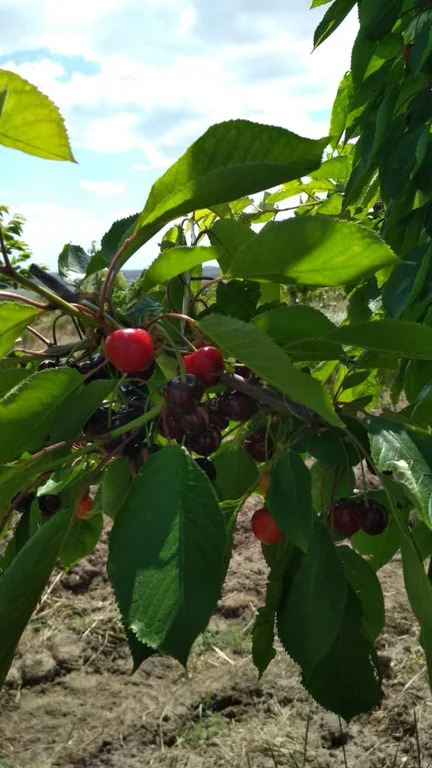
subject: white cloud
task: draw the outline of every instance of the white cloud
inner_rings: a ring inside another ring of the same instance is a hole
[[[16,64],[11,58],[5,65],[34,82],[58,104],[64,115],[74,147],[108,154],[137,150],[142,152],[145,166],[163,168],[214,122],[239,117],[285,126],[303,135],[318,136],[328,129],[327,119],[314,120],[314,112],[330,109],[339,80],[349,65],[351,47],[357,24],[355,15],[351,15],[331,39],[310,56],[312,29],[318,17],[302,9],[304,0],[268,0],[264,9],[261,2],[239,0],[234,10],[228,0],[222,0],[218,5],[177,0],[154,0],[145,4],[136,0],[110,0],[104,12],[104,3],[76,0],[65,14],[55,0],[44,0],[46,25],[36,33],[38,45],[51,45],[53,50],[69,51],[68,43],[79,35],[86,39],[84,46],[72,49],[83,51],[101,66],[97,74],[72,73],[68,80],[64,78],[64,67],[50,60]],[[18,8],[25,6],[25,0],[17,0]]]
[[[80,180],[80,186],[85,190],[100,196],[114,196],[123,195],[125,191],[125,184],[122,182],[119,183],[107,181],[102,181]]]

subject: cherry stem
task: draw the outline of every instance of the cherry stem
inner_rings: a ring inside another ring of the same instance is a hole
[[[1,297],[10,298],[14,300],[19,301],[33,307],[46,311],[52,308],[48,305],[42,304],[32,299],[13,292],[1,290],[0,295]]]
[[[138,233],[137,232],[127,238],[126,238],[113,257],[107,271],[103,285],[101,290],[99,306],[99,316],[102,320],[104,317],[104,313],[105,305],[111,289],[111,285],[113,281],[115,269],[124,252],[127,248],[137,237]]]
[[[112,430],[101,436],[97,442],[97,444],[102,444],[109,440],[120,436],[126,432],[139,428],[156,418],[161,412],[164,406],[162,401],[144,414],[131,421],[126,424]]]
[[[172,318],[178,319],[190,323],[194,328],[198,328],[198,323],[193,319],[187,315],[180,313],[174,312],[165,313],[161,314],[154,318],[149,322],[147,326],[148,331],[154,324],[167,317]]]
[[[41,341],[46,344],[47,348],[48,347],[53,343],[51,341],[36,329],[29,325],[27,327],[27,331],[28,331]]]

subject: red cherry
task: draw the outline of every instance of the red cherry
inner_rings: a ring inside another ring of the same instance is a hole
[[[80,501],[75,511],[75,515],[78,519],[82,519],[86,514],[87,512],[91,511],[93,507],[93,503],[92,499],[88,496],[86,496]]]
[[[330,513],[330,517],[334,530],[341,535],[345,537],[350,537],[356,533],[360,527],[357,515],[358,515],[358,505],[353,499],[340,499],[335,501]]]
[[[210,387],[218,381],[223,371],[223,357],[221,353],[217,348],[210,346],[205,346],[188,355],[183,356],[184,364],[187,372],[193,374],[199,378],[206,387]]]
[[[369,501],[360,502],[357,507],[357,517],[360,528],[368,535],[379,535],[387,528],[388,522],[388,514],[386,508],[379,503],[373,500],[367,500]]]
[[[251,519],[251,525],[253,533],[258,540],[267,545],[273,545],[280,541],[284,535],[282,531],[276,523],[267,508],[263,507],[254,512]]]
[[[154,359],[154,347],[152,337],[146,330],[138,328],[122,328],[114,331],[107,336],[105,343],[105,349],[107,357],[114,367],[121,371],[130,373],[144,370],[152,364]]]

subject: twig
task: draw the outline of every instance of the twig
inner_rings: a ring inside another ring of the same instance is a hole
[[[51,290],[67,302],[71,303],[80,301],[80,297],[67,286],[59,279],[36,264],[31,264],[29,268],[30,273]]]
[[[205,284],[201,286],[192,298],[189,305],[189,312],[193,305],[199,298],[203,292],[208,290],[211,286],[220,282],[226,279],[226,277],[224,274],[220,276],[211,280]]]
[[[189,323],[196,328],[198,327],[198,322],[183,313],[174,312],[164,313],[157,316],[150,321],[147,326],[148,331],[154,324],[167,317],[178,319]]]
[[[41,341],[45,343],[48,348],[52,343],[50,340],[37,330],[36,329],[29,325],[27,327],[27,331],[28,331]]]
[[[269,406],[274,412],[294,415],[307,423],[314,421],[319,418],[315,412],[303,405],[281,395],[260,384],[253,384],[237,374],[224,373],[221,377],[221,382],[230,389],[237,390]]]
[[[7,271],[12,275],[15,273],[8,255],[4,239],[2,227],[0,225],[0,250],[4,261],[4,265]]]
[[[124,241],[115,254],[108,269],[101,291],[99,307],[99,316],[103,319],[105,305],[110,288],[116,266],[127,247],[136,239],[138,232],[137,232],[132,235],[124,240]]]
[[[1,290],[0,295],[1,297],[10,298],[17,301],[27,304],[34,307],[45,311],[51,309],[51,306],[49,305],[42,304],[32,299],[13,292]]]

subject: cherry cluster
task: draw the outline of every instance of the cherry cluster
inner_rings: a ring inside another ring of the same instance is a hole
[[[345,498],[340,499],[334,502],[330,513],[330,517],[334,530],[342,536],[346,537],[350,537],[360,530],[369,535],[379,535],[387,528],[388,522],[388,514],[386,508],[381,504],[375,500],[362,497],[361,499]]]

